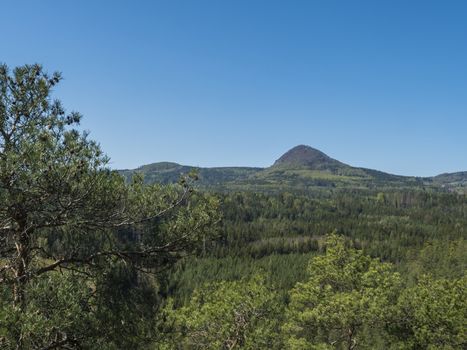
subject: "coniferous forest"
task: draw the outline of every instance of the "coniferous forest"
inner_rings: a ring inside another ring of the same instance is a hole
[[[159,163],[132,170],[112,170],[100,145],[79,128],[80,113],[67,113],[52,91],[62,78],[59,73],[49,74],[38,64],[14,67],[0,66],[0,349],[450,349],[467,348],[467,242],[467,175],[459,173],[430,178],[403,177],[346,165],[308,146],[299,146],[285,154],[270,168],[194,168],[173,163]]]

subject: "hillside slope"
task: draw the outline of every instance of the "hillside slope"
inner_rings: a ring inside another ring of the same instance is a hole
[[[133,170],[123,170],[119,171],[129,180],[136,173],[141,173],[146,183],[174,183],[182,176],[197,168],[199,176],[197,186],[207,189],[226,191],[234,191],[247,190],[269,192],[285,191],[316,192],[342,188],[359,189],[410,188],[422,188],[426,187],[443,190],[455,190],[461,193],[467,186],[467,172],[444,174],[429,178],[411,177],[395,175],[371,169],[353,167],[330,157],[317,149],[302,144],[289,150],[276,160],[272,166],[266,168],[244,167],[228,167],[198,168],[170,162],[162,162],[145,165]]]

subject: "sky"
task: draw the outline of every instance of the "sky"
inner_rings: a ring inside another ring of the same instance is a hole
[[[111,158],[110,166],[117,169],[130,168],[158,161],[170,161],[202,167],[225,166],[269,166],[287,150],[299,144],[310,145],[345,163],[403,175],[428,176],[467,169],[467,1],[396,0],[386,1],[283,0],[147,1],[0,0],[0,61],[12,67],[29,63],[41,63],[48,72],[61,71],[65,78],[54,91],[54,97],[61,100],[68,111],[80,111],[84,117],[81,125]]]

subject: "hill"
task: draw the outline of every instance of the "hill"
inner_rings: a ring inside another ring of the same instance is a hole
[[[170,162],[160,162],[141,166],[141,167],[131,170],[121,170],[120,172],[128,181],[135,173],[139,173],[143,176],[145,183],[173,183],[178,181],[181,176],[195,170],[198,172],[199,178],[198,185],[204,187],[221,186],[228,183],[245,180],[254,174],[262,170],[262,168],[246,167],[224,167],[202,168],[191,166],[182,165]]]
[[[431,179],[434,184],[441,187],[449,190],[467,194],[467,171],[462,172],[448,173],[441,174],[432,178]]]
[[[467,172],[448,174],[425,178],[402,176],[387,173],[376,170],[356,167],[341,162],[314,148],[304,145],[300,145],[291,149],[278,158],[271,166],[266,168],[252,167],[224,167],[200,168],[169,162],[162,162],[145,165],[133,170],[123,170],[119,171],[129,180],[136,173],[141,173],[146,183],[172,183],[177,181],[180,176],[196,169],[200,179],[197,185],[202,188],[219,191],[229,191],[250,190],[264,192],[290,191],[295,192],[322,192],[331,189],[340,189],[344,188],[357,189],[418,188],[430,188],[462,192],[467,188]]]
[[[303,145],[299,145],[289,150],[278,159],[275,162],[272,167],[277,168],[289,168],[287,169],[301,168],[313,170],[322,170],[336,173],[341,169],[346,169],[351,167],[332,158],[320,151],[309,146]]]

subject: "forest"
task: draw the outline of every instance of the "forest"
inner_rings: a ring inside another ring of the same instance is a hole
[[[168,163],[149,179],[144,172],[113,171],[100,145],[79,128],[81,114],[67,111],[51,94],[62,78],[59,73],[47,74],[39,64],[15,67],[0,66],[0,349],[394,349],[465,349],[467,345],[467,243],[467,197],[463,173],[430,179],[404,178],[342,164],[315,150],[301,147],[291,156],[279,159],[271,169],[218,169],[213,172],[182,167],[167,176]]]

